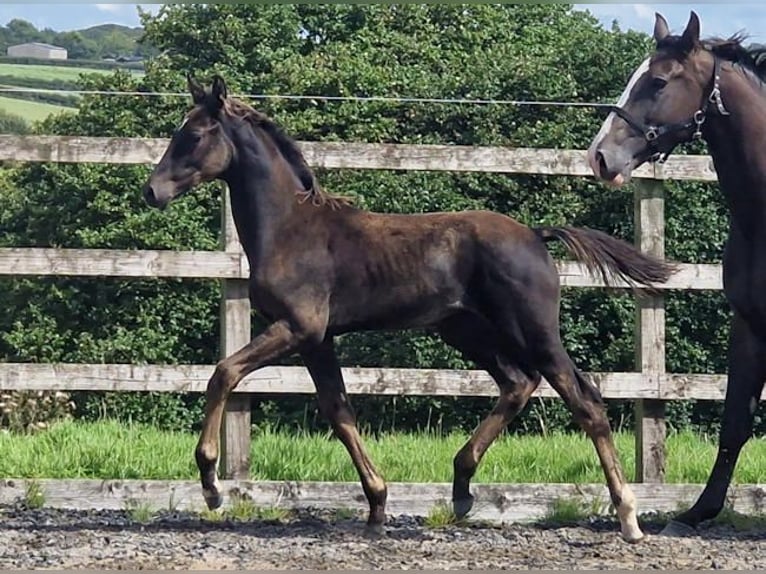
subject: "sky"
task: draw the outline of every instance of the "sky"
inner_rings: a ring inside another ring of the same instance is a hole
[[[648,33],[652,31],[655,11],[662,13],[668,21],[672,31],[682,31],[693,8],[701,18],[703,36],[728,36],[740,31],[746,31],[752,41],[766,42],[766,3],[714,3],[702,1],[696,4],[670,3],[644,4],[620,4],[614,3],[576,4],[577,8],[588,9],[608,28],[616,18],[622,29],[632,29]],[[140,26],[137,4],[91,4],[87,3],[67,4],[4,4],[0,5],[0,24],[6,24],[11,18],[20,18],[31,21],[38,29],[47,27],[60,31],[82,28],[103,23],[114,23],[131,26]],[[154,12],[158,10],[160,4],[141,4],[142,8]]]

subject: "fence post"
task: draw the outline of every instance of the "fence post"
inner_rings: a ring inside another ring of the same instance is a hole
[[[220,468],[224,479],[243,479],[249,477],[250,456],[251,398],[249,394],[239,393],[232,393],[227,404],[221,435]],[[248,281],[244,279],[227,279],[222,281],[222,291],[220,317],[220,358],[226,358],[251,340],[251,310],[248,292]],[[224,251],[242,254],[242,249],[232,216],[228,185],[223,184],[221,192],[222,204],[221,239]]]
[[[665,372],[665,308],[663,296],[638,295],[636,303],[636,368],[650,380],[659,393]],[[644,399],[636,401],[635,410],[636,426],[635,430],[636,444],[636,482],[664,482],[665,468],[665,401]],[[664,187],[661,179],[639,180],[636,186],[634,211],[635,233],[635,242],[643,252],[660,257],[664,256],[665,221],[664,210]]]

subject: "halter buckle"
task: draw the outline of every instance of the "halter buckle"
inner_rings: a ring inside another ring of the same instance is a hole
[[[717,74],[714,81],[714,86],[708,99],[710,103],[715,104],[717,108],[719,113],[724,116],[730,115],[723,104],[721,92],[719,86],[720,77]]]
[[[645,133],[645,139],[650,142],[655,140],[659,137],[659,133],[657,128],[653,126],[647,129]]]
[[[701,128],[704,123],[706,118],[704,110],[699,110],[694,113],[693,120],[696,126],[696,130],[692,135],[692,140],[694,141],[699,139],[702,137],[702,133]]]

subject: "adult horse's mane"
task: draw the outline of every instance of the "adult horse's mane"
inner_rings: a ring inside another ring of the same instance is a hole
[[[744,45],[747,35],[739,33],[727,38],[711,37],[701,41],[701,46],[723,60],[736,64],[755,75],[757,79],[766,82],[766,46],[760,44]],[[681,36],[668,36],[659,43],[658,48],[662,49],[679,50],[683,45],[683,40]]]
[[[283,129],[265,114],[256,110],[242,101],[235,98],[226,98],[224,105],[224,110],[228,115],[248,121],[252,125],[261,129],[270,137],[295,172],[305,189],[296,192],[301,197],[301,202],[311,199],[314,205],[328,205],[335,209],[352,203],[352,198],[328,193],[321,187],[313,171],[308,165],[296,141],[286,134]]]

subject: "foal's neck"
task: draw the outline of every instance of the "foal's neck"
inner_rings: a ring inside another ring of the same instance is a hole
[[[234,141],[237,150],[235,162],[229,169],[224,179],[230,190],[232,213],[241,243],[252,264],[266,256],[277,240],[281,230],[285,229],[294,217],[298,207],[298,203],[295,192],[299,189],[300,183],[287,162],[275,149],[270,141],[259,138],[248,138],[247,141]]]

